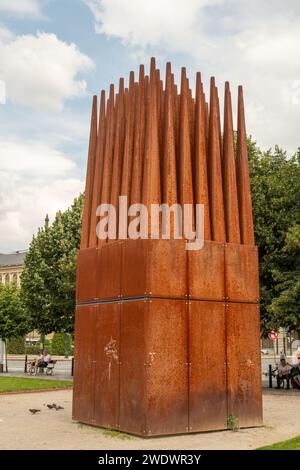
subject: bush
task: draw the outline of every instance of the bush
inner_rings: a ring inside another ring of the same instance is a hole
[[[17,338],[12,338],[7,341],[7,353],[10,354],[24,354],[25,352],[25,338],[23,337],[15,337]]]
[[[65,355],[66,343],[66,334],[64,333],[54,333],[54,334],[51,345],[51,353],[54,355]],[[72,341],[70,335],[68,335],[68,343],[69,345],[68,350],[68,354],[71,355],[72,353]]]

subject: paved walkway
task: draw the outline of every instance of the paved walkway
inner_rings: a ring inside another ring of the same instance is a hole
[[[12,395],[0,395],[0,433],[1,449],[75,449],[118,449],[122,450],[131,449],[252,449],[290,438],[300,434],[300,394],[288,394],[283,391],[273,391],[264,394],[264,418],[265,426],[261,428],[244,429],[237,432],[227,431],[144,439],[133,437],[126,439],[105,436],[103,430],[82,425],[72,421],[71,414],[72,391],[56,391],[39,393]],[[60,411],[49,410],[45,404],[54,402],[65,409]],[[41,413],[33,415],[27,410],[32,407],[41,409]]]

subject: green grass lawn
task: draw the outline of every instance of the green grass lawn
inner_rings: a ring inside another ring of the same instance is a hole
[[[258,450],[300,450],[300,436],[298,436],[292,439],[280,442],[267,446],[259,448]]]
[[[14,392],[18,391],[46,389],[59,388],[72,388],[72,381],[68,380],[49,380],[34,378],[12,377],[0,377],[0,393],[7,392]]]

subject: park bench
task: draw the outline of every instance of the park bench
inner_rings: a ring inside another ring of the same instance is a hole
[[[43,374],[46,370],[46,375],[50,376],[51,375],[53,374],[54,367],[57,362],[56,360],[52,360],[46,365],[48,366],[41,366],[37,367],[33,366],[31,362],[27,363],[27,367],[26,367],[28,375],[32,375]]]

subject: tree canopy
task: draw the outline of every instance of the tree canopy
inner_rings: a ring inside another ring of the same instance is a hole
[[[5,341],[6,341],[12,338],[23,336],[29,331],[29,327],[28,318],[25,311],[23,303],[21,299],[20,290],[15,284],[7,285],[2,285],[0,282],[0,338]]]
[[[31,328],[38,329],[40,333],[47,334],[53,331],[58,332],[73,333],[74,327],[75,297],[76,255],[80,245],[81,224],[83,201],[83,195],[75,199],[71,207],[63,212],[58,212],[52,225],[41,228],[31,242],[26,258],[21,280],[22,297],[29,315]]]
[[[260,270],[261,318],[262,333],[266,335],[271,329],[284,326],[290,329],[299,329],[300,323],[299,282],[299,232],[300,210],[300,151],[290,159],[277,145],[274,151],[261,152],[255,143],[249,139],[248,144],[254,219],[255,239],[259,248]]]

